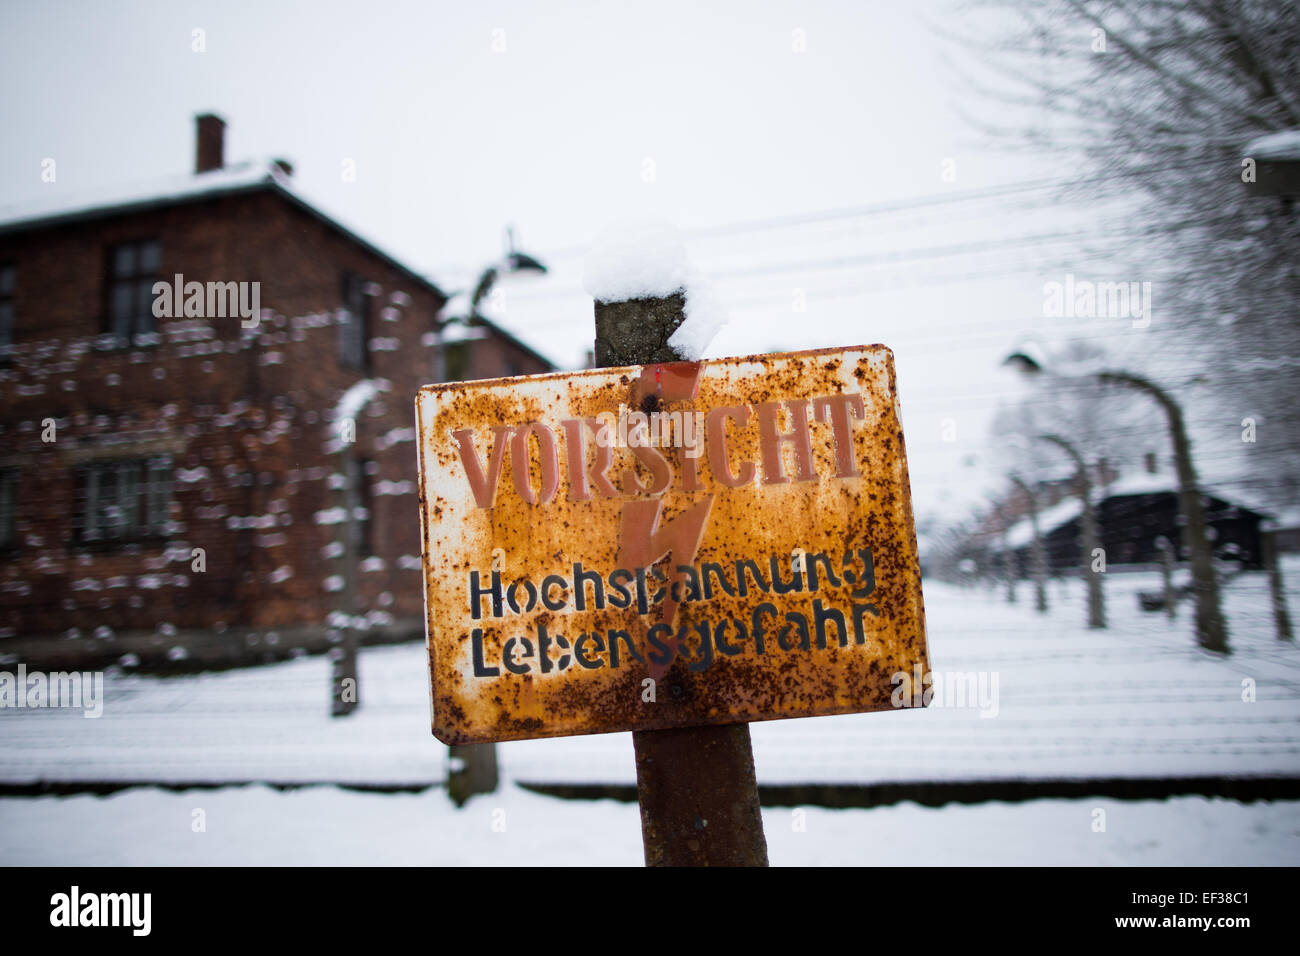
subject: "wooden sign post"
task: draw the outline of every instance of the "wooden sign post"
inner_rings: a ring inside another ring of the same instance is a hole
[[[768,866],[768,859],[748,723],[734,723],[716,726],[632,732],[646,866]],[[619,303],[595,302],[597,366],[610,367],[680,361],[666,342],[684,320],[684,295]]]

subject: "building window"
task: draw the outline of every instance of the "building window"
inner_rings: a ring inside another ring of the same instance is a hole
[[[108,306],[108,329],[123,345],[132,344],[135,336],[153,333],[155,329],[153,310],[153,286],[159,279],[161,259],[160,244],[155,239],[117,244],[111,247],[109,254]]]
[[[170,515],[172,492],[172,466],[169,458],[115,460],[89,463],[83,471],[82,492],[84,505],[80,532],[84,541],[128,540],[165,534]]]
[[[353,544],[357,558],[374,556],[373,516],[374,512],[373,491],[373,476],[377,471],[376,463],[368,459],[348,458],[349,473],[348,478],[355,490],[353,519],[354,537]]]
[[[14,471],[0,471],[0,551],[12,549],[17,546],[17,501],[18,473]]]
[[[14,299],[16,282],[16,267],[11,264],[0,264],[0,366],[10,363],[15,319]]]
[[[365,294],[365,282],[355,274],[345,272],[342,283],[343,310],[340,315],[339,336],[339,348],[340,364],[367,373],[370,369],[368,344],[370,317],[370,297]]]

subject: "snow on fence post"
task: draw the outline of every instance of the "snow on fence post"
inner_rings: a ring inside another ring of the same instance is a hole
[[[356,420],[361,411],[381,389],[374,380],[363,379],[350,386],[338,400],[330,416],[329,438],[325,448],[337,454],[341,473],[340,502],[343,512],[338,539],[340,563],[338,613],[341,618],[341,640],[331,651],[331,717],[349,716],[359,705],[358,633],[356,625],[357,595],[358,531],[355,513],[360,504],[361,461],[355,456]]]
[[[766,866],[768,862],[748,723],[632,732],[646,866]],[[668,230],[644,227],[625,231],[603,242],[587,261],[584,283],[595,300],[595,354],[598,367],[698,360],[718,323],[709,299],[696,295],[694,283],[689,290],[681,242]]]
[[[342,443],[339,460],[343,475],[341,493],[344,515],[340,528],[342,584],[339,604],[342,617],[340,643],[332,649],[331,684],[332,688],[331,717],[347,716],[356,709],[359,699],[359,673],[357,663],[357,631],[355,625],[357,581],[357,534],[355,512],[359,497],[356,483],[358,468],[349,443]]]

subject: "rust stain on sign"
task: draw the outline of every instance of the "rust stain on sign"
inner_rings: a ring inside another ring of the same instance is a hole
[[[687,726],[892,709],[897,674],[922,675],[928,668],[920,576],[891,352],[880,345],[425,386],[416,397],[433,733],[448,744]]]

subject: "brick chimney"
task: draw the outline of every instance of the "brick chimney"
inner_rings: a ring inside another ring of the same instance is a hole
[[[197,127],[195,172],[200,173],[224,168],[224,140],[225,122],[214,114],[200,114],[196,118]]]

